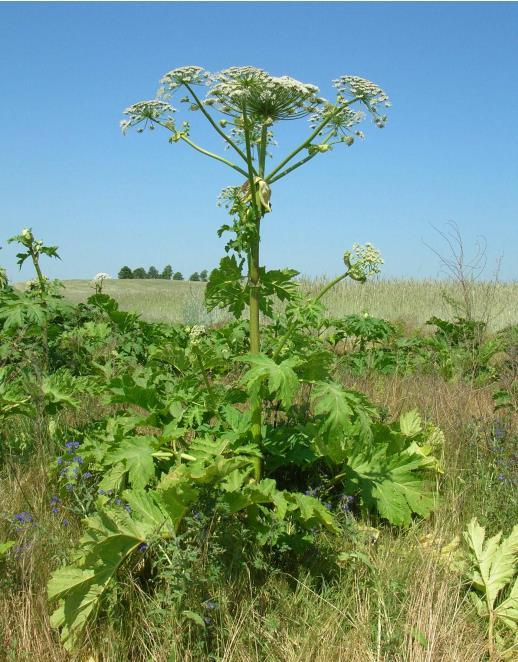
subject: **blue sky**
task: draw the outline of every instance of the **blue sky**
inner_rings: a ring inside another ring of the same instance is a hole
[[[215,231],[225,220],[224,211],[216,207],[216,197],[223,186],[240,183],[230,170],[179,145],[169,145],[164,132],[121,135],[118,124],[126,105],[154,96],[160,76],[179,65],[197,64],[213,72],[232,65],[252,65],[319,85],[324,96],[332,95],[331,80],[343,74],[360,75],[376,82],[387,91],[393,103],[387,127],[379,131],[370,121],[363,126],[367,140],[319,157],[273,186],[273,213],[264,220],[263,261],[269,266],[290,266],[310,275],[339,273],[342,252],[354,242],[372,242],[385,255],[384,275],[421,278],[440,276],[439,259],[425,246],[444,247],[432,226],[445,230],[448,220],[457,223],[469,251],[479,234],[487,237],[490,263],[503,254],[501,277],[518,280],[518,39],[518,5],[514,3],[0,3],[0,230],[0,260],[13,280],[30,277],[29,269],[17,272],[14,247],[5,245],[6,238],[31,225],[37,237],[59,246],[63,262],[46,262],[47,273],[56,278],[86,278],[102,270],[115,275],[122,264],[163,267],[168,262],[186,274],[216,265],[223,251]],[[306,120],[280,128],[278,155],[287,152],[297,130],[302,140],[307,130]],[[201,117],[192,114],[192,137],[202,144],[216,145]]]

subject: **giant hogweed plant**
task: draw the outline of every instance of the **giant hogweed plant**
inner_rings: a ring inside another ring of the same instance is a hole
[[[211,76],[198,67],[183,67],[164,75],[158,98],[128,107],[122,130],[162,127],[171,133],[170,142],[181,142],[238,173],[244,182],[224,190],[222,197],[232,220],[219,231],[233,233],[219,267],[212,272],[206,291],[207,306],[227,308],[237,319],[223,328],[144,326],[131,332],[146,335],[138,361],[128,363],[128,371],[115,374],[106,368],[105,398],[112,414],[80,431],[82,468],[87,468],[98,495],[85,510],[85,531],[70,565],[55,570],[49,584],[49,597],[59,602],[52,619],[68,649],[75,646],[85,625],[102,609],[103,597],[123,569],[136,574],[142,570],[141,555],[164,560],[163,545],[182,540],[194,516],[203,512],[210,522],[209,531],[221,529],[251,531],[256,545],[275,551],[277,560],[286,552],[297,554],[315,544],[321,534],[339,546],[345,534],[340,517],[354,498],[356,510],[398,525],[409,526],[414,516],[428,517],[435,503],[434,479],[441,468],[438,457],[443,439],[439,430],[422,422],[417,412],[409,412],[392,424],[382,423],[375,407],[360,393],[346,390],[333,380],[335,355],[321,339],[326,332],[322,300],[329,289],[346,277],[361,282],[379,271],[382,259],[374,247],[356,245],[344,255],[345,271],[312,299],[303,299],[296,286],[294,269],[268,270],[260,264],[260,226],[271,209],[271,185],[340,143],[350,145],[363,114],[350,107],[361,103],[381,127],[385,121],[378,108],[388,103],[385,93],[371,82],[347,75],[334,82],[338,93],[333,104],[318,96],[317,88],[286,77],[277,78],[252,67],[232,68]],[[280,121],[308,117],[312,128],[301,144],[267,173],[266,158],[274,146],[274,126]],[[200,113],[221,138],[229,156],[218,155],[193,141],[187,120],[178,126],[170,95],[182,95],[179,102]],[[122,315],[111,298],[100,293],[95,300],[110,324],[118,325]],[[77,480],[72,469],[56,465],[56,474],[70,496]],[[284,312],[274,315],[275,300],[284,302]],[[192,618],[193,611],[179,604],[179,613]],[[261,313],[272,320],[261,327]],[[234,539],[233,547],[239,550],[242,541]]]

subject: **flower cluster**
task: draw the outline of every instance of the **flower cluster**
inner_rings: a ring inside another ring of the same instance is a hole
[[[287,76],[275,77],[260,69],[253,67],[232,67],[211,76],[212,87],[209,91],[205,101],[206,105],[213,105],[222,113],[238,118],[242,116],[244,110],[252,120],[270,124],[275,121],[299,118],[312,113],[324,101],[317,96],[319,89],[313,85],[307,84]]]
[[[344,263],[348,270],[348,275],[354,280],[365,282],[367,278],[379,273],[384,262],[380,252],[370,243],[363,245],[356,243],[352,246],[352,251],[346,251],[344,254]]]
[[[101,273],[96,274],[93,279],[94,282],[98,282],[103,281],[107,279],[111,279],[111,276],[108,274],[103,272],[99,272]]]
[[[176,68],[164,75],[160,81],[161,87],[158,92],[158,96],[165,96],[181,86],[186,84],[191,85],[204,85],[208,79],[210,74],[201,67],[193,65],[187,66]]]
[[[189,342],[192,346],[196,346],[200,344],[202,338],[206,333],[206,327],[203,325],[195,325],[190,328],[188,326],[187,330],[189,335]]]
[[[144,127],[140,127],[136,130],[141,133],[146,127],[153,128],[152,122],[162,120],[166,115],[164,124],[173,131],[174,127],[174,121],[171,114],[177,110],[169,104],[163,101],[154,99],[135,103],[124,110],[124,115],[128,115],[129,119],[121,120],[120,125],[122,132],[125,133],[131,127],[144,123]]]
[[[31,292],[40,291],[41,287],[41,284],[39,279],[29,279],[31,280],[27,280],[25,284],[27,292]],[[43,276],[42,278],[45,285],[48,285],[50,281],[49,280],[46,276]]]
[[[338,103],[345,103],[349,102],[348,96],[360,99],[372,114],[375,122],[379,127],[383,127],[386,122],[386,116],[379,113],[378,106],[390,107],[389,99],[386,93],[376,84],[366,79],[356,76],[343,76],[333,81],[333,85],[338,91]]]

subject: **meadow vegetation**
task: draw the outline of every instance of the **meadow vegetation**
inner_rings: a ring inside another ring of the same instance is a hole
[[[315,87],[249,67],[235,67],[211,76],[198,67],[182,67],[166,74],[158,98],[128,107],[122,129],[166,128],[173,143],[181,142],[243,175],[246,184],[225,189],[222,197],[230,215],[226,253],[206,283],[111,282],[100,273],[87,297],[76,287],[77,304],[71,289],[44,277],[43,260],[58,257],[58,248],[36,239],[29,227],[10,240],[19,244],[18,262],[33,264],[36,279],[19,289],[0,277],[0,582],[0,638],[6,660],[172,661],[449,660],[516,660],[518,612],[518,529],[514,497],[518,480],[516,441],[518,327],[504,318],[490,327],[486,297],[480,319],[469,288],[447,297],[452,315],[415,313],[410,322],[399,314],[376,316],[364,294],[385,284],[367,282],[381,272],[382,257],[371,244],[355,244],[343,254],[344,273],[326,282],[300,283],[296,269],[268,269],[260,264],[260,227],[271,210],[271,184],[338,144],[348,146],[363,135],[356,127],[364,115],[350,106],[360,104],[381,128],[388,97],[376,84],[350,75],[335,80],[336,101],[323,100]],[[210,122],[238,163],[207,150],[191,140],[189,121],[177,126],[168,96],[182,89],[181,102]],[[309,116],[312,133],[268,174],[265,166],[276,122]],[[185,295],[174,312],[148,308],[153,287]],[[137,286],[148,299],[147,321],[135,313]],[[349,291],[363,301],[355,313],[344,300]],[[199,319],[202,298],[207,312],[220,317]],[[208,90],[203,101],[195,91],[201,86]]]

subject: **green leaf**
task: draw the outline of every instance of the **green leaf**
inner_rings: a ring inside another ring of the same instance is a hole
[[[158,445],[156,438],[148,436],[141,436],[137,437],[130,437],[122,441],[117,448],[107,453],[105,460],[105,464],[123,463],[128,473],[128,479],[132,486],[137,489],[141,489],[147,486],[150,480],[155,474],[153,455]]]
[[[188,610],[184,610],[183,612],[182,610],[182,615],[186,618],[192,621],[196,624],[200,626],[205,628],[206,626],[205,622],[202,616],[196,612],[195,612]]]
[[[291,357],[278,364],[272,359],[263,354],[247,354],[235,360],[248,363],[251,365],[250,369],[246,372],[242,379],[249,390],[255,389],[263,382],[267,382],[269,394],[278,398],[284,407],[289,407],[292,403],[295,395],[299,387],[299,381],[294,369],[301,361],[296,357]]]
[[[518,560],[518,524],[514,527],[509,537],[500,542],[502,535],[502,531],[485,542],[485,529],[479,525],[475,518],[470,521],[464,536],[474,558],[475,568],[472,577],[473,585],[485,593],[487,602],[490,609],[494,607],[498,594],[513,578]]]
[[[505,600],[501,602],[495,610],[495,613],[500,620],[509,628],[513,631],[518,631],[518,577],[516,577],[513,586],[509,595]]]
[[[428,464],[426,458],[399,453],[389,454],[387,443],[371,453],[363,451],[351,455],[348,459],[348,466],[353,472],[349,477],[350,484],[360,487],[362,497],[366,504],[377,509],[381,516],[396,525],[407,525],[411,523],[413,512],[425,518],[429,516],[435,505],[435,496],[423,471]]]
[[[402,434],[409,437],[413,437],[419,434],[422,430],[422,425],[421,418],[417,410],[414,409],[406,413],[401,415],[399,420],[400,430]]]
[[[81,541],[84,552],[75,565],[62,567],[54,571],[48,584],[48,597],[52,600],[60,598],[60,604],[51,616],[51,626],[61,628],[61,638],[65,648],[70,651],[75,647],[81,632],[89,619],[97,609],[104,592],[122,564],[135,549],[144,542],[151,530],[132,521],[124,512],[115,514],[110,512],[101,511],[87,520],[88,528]]]
[[[0,556],[4,555],[17,543],[14,541],[7,541],[3,543],[0,543]]]
[[[338,435],[342,437],[349,435],[358,431],[365,441],[372,437],[371,429],[372,417],[375,413],[375,410],[364,395],[355,391],[346,390],[339,384],[332,382],[321,382],[316,384],[312,397],[315,414],[322,417],[321,431],[325,435]]]
[[[211,272],[205,291],[205,301],[209,310],[219,307],[228,308],[235,317],[239,318],[248,304],[249,294],[247,286],[244,283],[244,279],[242,271],[244,259],[237,261],[235,255],[230,256],[226,256],[221,259],[219,267]]]

